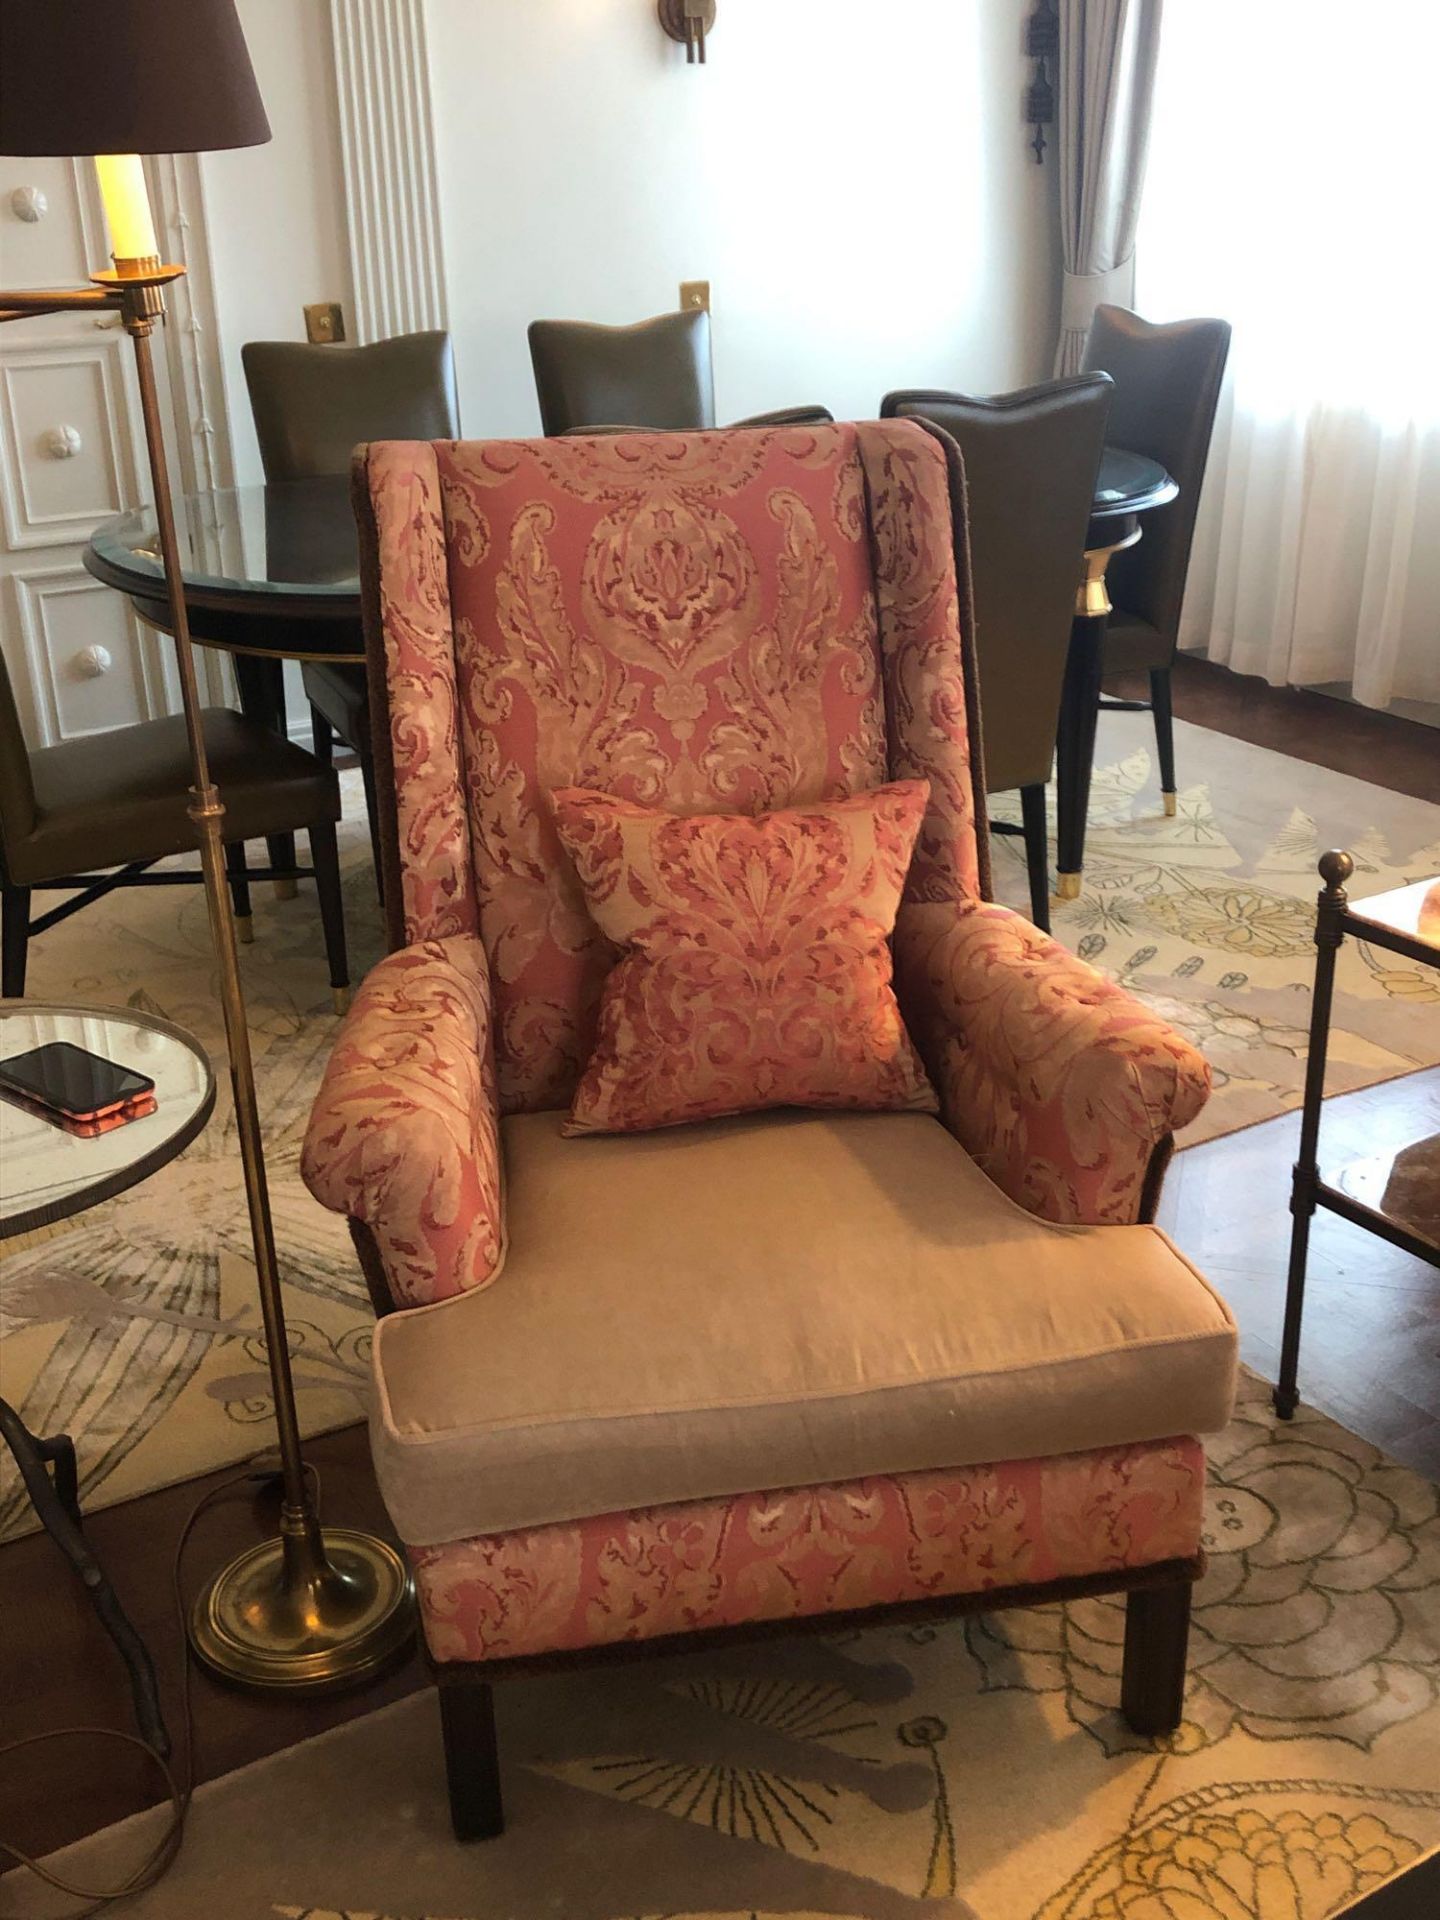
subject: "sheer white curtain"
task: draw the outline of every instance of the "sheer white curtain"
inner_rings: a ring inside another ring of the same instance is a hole
[[[1356,698],[1375,707],[1402,698],[1440,702],[1440,152],[1426,99],[1440,68],[1440,3],[1426,0],[1166,0],[1145,202],[1137,242],[1137,308],[1153,320],[1213,312],[1233,321],[1233,351],[1196,536],[1180,643],[1278,685],[1351,681]]]

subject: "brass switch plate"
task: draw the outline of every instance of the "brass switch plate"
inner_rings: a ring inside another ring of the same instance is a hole
[[[708,280],[683,281],[680,285],[680,306],[682,310],[710,312],[711,308],[711,289]]]
[[[326,302],[307,305],[304,309],[307,338],[313,344],[330,344],[343,342],[346,338],[342,304],[338,302]]]

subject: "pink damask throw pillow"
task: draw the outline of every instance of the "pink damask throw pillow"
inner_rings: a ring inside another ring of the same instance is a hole
[[[603,988],[595,1049],[577,1090],[567,1133],[641,1131],[774,1106],[936,1111],[936,1099],[905,1030],[894,994],[889,940],[930,787],[924,780],[899,782],[845,799],[758,815],[677,816],[576,787],[552,795],[559,834],[577,869],[591,915],[607,939],[624,950]]]

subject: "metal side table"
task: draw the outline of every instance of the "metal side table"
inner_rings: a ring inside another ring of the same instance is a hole
[[[1315,938],[1317,957],[1298,1160],[1294,1166],[1290,1207],[1293,1218],[1279,1380],[1272,1396],[1278,1416],[1291,1419],[1298,1403],[1297,1379],[1311,1219],[1319,1206],[1432,1264],[1440,1267],[1440,1224],[1433,1202],[1440,1165],[1440,1135],[1405,1150],[1412,1179],[1393,1173],[1374,1205],[1320,1178],[1318,1146],[1336,958],[1346,934],[1430,968],[1440,969],[1440,877],[1393,890],[1351,906],[1344,886],[1355,868],[1349,853],[1333,849],[1322,856],[1318,870],[1325,884],[1318,898]]]

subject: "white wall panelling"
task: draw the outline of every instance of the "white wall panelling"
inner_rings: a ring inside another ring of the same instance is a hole
[[[137,721],[165,711],[169,699],[164,651],[170,642],[139,625],[124,598],[93,578],[75,562],[18,570],[12,578],[21,644],[35,708],[35,745],[46,745]],[[97,652],[110,655],[110,666],[97,673]]]
[[[0,367],[0,441],[4,455],[0,492],[6,542],[14,549],[54,546],[86,537],[94,524],[140,496],[141,478],[124,384],[122,357],[131,351],[128,338],[121,332],[76,341],[4,342],[8,350]],[[72,458],[57,458],[57,447],[67,427],[78,441]]]
[[[329,0],[334,53],[346,217],[354,285],[354,338],[362,342],[445,325],[447,308],[437,184],[424,0]]]

